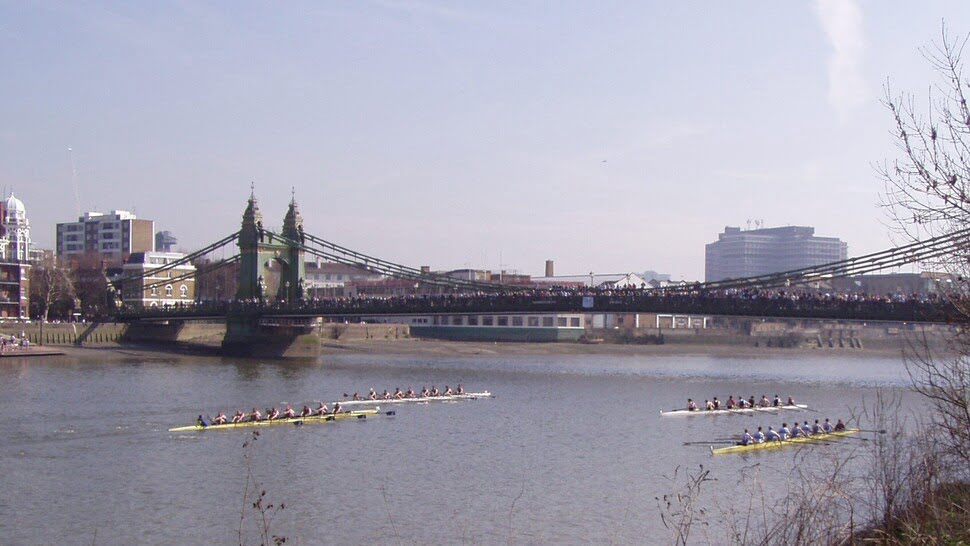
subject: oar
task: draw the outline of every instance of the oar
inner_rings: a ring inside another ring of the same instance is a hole
[[[722,444],[729,444],[733,445],[737,443],[734,441],[720,441],[716,440],[714,441],[699,441],[683,442],[683,446],[703,445]]]

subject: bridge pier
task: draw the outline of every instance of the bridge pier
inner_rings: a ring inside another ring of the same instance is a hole
[[[318,331],[319,318],[286,318],[264,317],[253,314],[227,316],[226,333],[222,343],[222,354],[229,356],[258,357],[267,358],[313,358],[321,355],[321,341]]]

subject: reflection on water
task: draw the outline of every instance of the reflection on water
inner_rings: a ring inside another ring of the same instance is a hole
[[[682,442],[735,434],[745,427],[776,425],[788,415],[661,418],[658,411],[684,406],[687,398],[790,395],[814,408],[798,418],[846,417],[879,387],[906,386],[905,368],[895,359],[793,356],[758,358],[588,356],[439,358],[354,356],[328,357],[318,362],[264,362],[209,358],[134,357],[107,362],[93,354],[90,358],[0,362],[1,461],[8,470],[0,481],[10,493],[0,499],[0,535],[5,543],[96,543],[235,543],[245,481],[242,445],[249,437],[247,430],[168,434],[167,428],[192,422],[197,414],[333,401],[346,392],[463,384],[467,390],[491,390],[497,398],[470,402],[395,406],[396,416],[298,427],[280,426],[263,429],[254,450],[253,471],[273,500],[287,502],[273,529],[303,544],[374,541],[507,543],[592,542],[639,543],[662,531],[654,498],[672,490],[668,477],[676,469],[702,464],[727,478],[753,463],[785,473],[796,456],[786,452],[767,453],[754,458],[712,457],[706,447],[682,446]],[[821,447],[821,452],[848,448],[842,445]]]

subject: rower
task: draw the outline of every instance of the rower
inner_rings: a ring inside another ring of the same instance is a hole
[[[249,421],[254,422],[263,420],[262,419],[262,415],[256,407],[254,407],[249,417]]]
[[[783,423],[782,427],[778,433],[782,441],[786,440],[792,436],[792,431],[788,428],[787,423]]]
[[[210,424],[205,420],[201,414],[200,414],[197,419],[197,425],[202,427],[206,427]]]
[[[718,398],[715,396],[712,403],[714,407],[713,409],[718,410],[720,409],[720,406],[721,404]]]
[[[740,395],[737,401],[737,408],[740,409],[744,409],[746,405],[746,401],[742,398],[741,399]]]
[[[228,418],[227,417],[224,413],[220,411],[217,416],[213,420],[213,424],[224,424],[226,423]]]
[[[404,397],[411,398],[415,397],[415,393],[413,389],[409,387]]]
[[[748,429],[744,429],[744,432],[739,443],[739,445],[745,446],[753,443],[753,436],[749,433]]]
[[[807,437],[812,435],[811,427],[809,426],[807,421],[804,421],[803,426],[802,424],[801,431],[802,435]]]
[[[791,396],[790,396],[789,395],[786,405],[791,406],[797,405],[796,404],[794,400]]]
[[[430,392],[430,396],[439,396],[440,394],[436,386],[433,385],[431,390]]]
[[[354,392],[352,399],[356,401],[362,400],[357,392]]]
[[[715,404],[709,400],[705,400],[705,406],[706,410],[711,411],[715,410]]]
[[[837,431],[844,431],[846,428],[846,426],[841,419],[838,419],[836,425],[835,423],[834,430]]]
[[[773,400],[772,404],[774,407],[778,407],[781,406],[781,401],[778,395],[776,394]]]
[[[243,422],[245,418],[245,414],[241,411],[237,410],[237,411],[234,415],[231,422],[234,423],[239,423]]]
[[[781,437],[779,433],[773,430],[773,429],[770,425],[767,432],[765,436],[766,441],[771,442],[776,442],[781,441]]]
[[[280,414],[280,413],[275,406],[268,412],[267,419],[269,420],[273,420],[279,418]]]
[[[368,399],[371,400],[375,400],[377,399],[377,395],[376,391],[372,388],[371,388],[368,395]]]
[[[763,443],[765,440],[765,435],[762,430],[762,427],[759,426],[757,431],[753,436],[755,442],[758,443]]]
[[[454,394],[454,393],[451,388],[446,385],[444,390],[443,395],[448,396],[450,396]]]
[[[304,407],[302,411],[301,412],[300,417],[307,417],[312,416],[313,412],[309,407],[308,405],[304,405]]]
[[[457,394],[460,395],[464,394],[464,390],[461,384],[459,383],[456,390]]]
[[[767,395],[763,395],[761,400],[760,403],[761,407],[768,407],[771,405],[769,399],[765,396]]]
[[[399,399],[404,398],[404,394],[398,386],[393,394],[393,398]]]
[[[340,402],[335,402],[334,404],[332,413],[335,414],[342,412],[342,409],[339,403]]]
[[[727,409],[733,409],[735,408],[737,404],[733,396],[734,395],[729,395],[729,398],[726,404]],[[715,401],[717,400],[715,397]]]
[[[749,398],[748,403],[748,407],[753,408],[755,407],[755,398],[752,394]]]
[[[697,411],[698,407],[697,405],[692,399],[688,398],[687,410],[690,411]]]
[[[420,397],[422,398],[426,398],[429,396],[429,392],[427,388],[423,386],[421,391],[420,393]]]
[[[292,408],[290,404],[287,404],[284,411],[282,415],[283,415],[284,418],[292,418],[296,417],[296,413],[295,412]]]
[[[822,430],[827,433],[831,433],[834,429],[828,418],[826,418],[822,426]]]
[[[385,400],[387,400],[391,399],[391,396],[389,392],[385,389],[382,394],[382,398]]]
[[[816,435],[824,432],[820,424],[818,419],[814,419],[814,423],[812,426],[812,431],[813,435]]]
[[[796,420],[793,425],[791,429],[791,438],[795,438],[797,437],[804,436],[801,432],[797,422]]]
[[[324,415],[328,413],[328,409],[327,405],[322,402],[320,402],[318,407],[316,411],[316,415]]]

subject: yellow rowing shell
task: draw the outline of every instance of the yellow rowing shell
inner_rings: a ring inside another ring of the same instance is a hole
[[[374,415],[379,412],[379,408],[361,410],[305,417],[300,417],[237,423],[215,424],[203,427],[197,424],[193,425],[170,428],[168,432],[176,432],[246,428],[258,427],[285,424],[302,424],[321,423],[352,418],[361,418],[370,415]]]
[[[713,449],[712,454],[726,454],[778,448],[801,444],[811,444],[854,434],[859,433],[860,429],[847,429],[845,430],[805,437],[801,436],[782,441],[768,441],[760,443],[745,445],[737,445]]]

